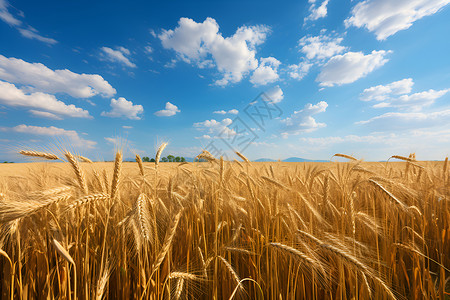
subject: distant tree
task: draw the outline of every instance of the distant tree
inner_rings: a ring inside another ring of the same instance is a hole
[[[155,162],[155,160],[156,159],[152,158],[151,157],[150,162]]]
[[[146,156],[142,158],[142,161],[145,162],[149,162],[150,161],[149,157],[146,157]]]
[[[163,162],[168,162],[168,158],[166,157],[164,157],[160,160]]]
[[[168,155],[167,158],[169,162],[173,162],[175,157],[172,155]]]
[[[181,162],[185,162],[186,161],[184,157],[181,157],[180,160]]]
[[[175,162],[180,162],[180,160],[181,160],[179,156],[178,156],[176,157],[175,158]]]

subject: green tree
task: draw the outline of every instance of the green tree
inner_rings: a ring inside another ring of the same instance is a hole
[[[142,161],[145,162],[149,162],[150,161],[149,157],[146,157],[146,156],[142,158]]]
[[[184,157],[181,157],[180,160],[181,162],[185,162],[186,161]]]
[[[173,162],[175,157],[172,155],[168,155],[167,158],[169,162]]]
[[[163,162],[168,162],[168,158],[166,157],[164,157],[160,160]]]
[[[156,159],[152,158],[151,157],[150,162],[155,162],[155,160]]]
[[[180,162],[180,158],[178,155],[176,158],[175,156],[175,161],[178,162]]]

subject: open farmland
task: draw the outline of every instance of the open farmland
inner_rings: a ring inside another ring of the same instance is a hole
[[[117,153],[115,163],[82,163],[75,159],[65,163],[4,164],[0,166],[0,245],[1,293],[3,298],[130,299],[383,299],[447,299],[450,294],[450,195],[448,162],[419,162],[413,161],[370,163],[355,161],[336,163],[261,163],[214,160],[202,163],[122,163],[122,153]]]

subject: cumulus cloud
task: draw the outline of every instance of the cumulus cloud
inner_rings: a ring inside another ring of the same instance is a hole
[[[379,101],[383,101],[387,99],[392,95],[398,95],[410,93],[412,89],[414,83],[411,77],[403,80],[396,81],[386,85],[380,85],[368,88],[363,91],[360,98],[363,101],[373,101],[371,100]]]
[[[104,58],[111,62],[114,62],[122,64],[128,67],[135,68],[136,68],[136,65],[129,60],[130,59],[125,56],[129,56],[131,52],[127,49],[123,47],[117,47],[117,50],[112,49],[108,47],[102,47],[101,50]]]
[[[393,107],[417,111],[421,110],[424,107],[432,105],[435,101],[437,99],[445,95],[450,89],[446,89],[437,91],[432,89],[426,91],[410,94],[414,81],[410,78],[408,78],[385,85],[379,85],[365,89],[361,95],[360,99],[364,101],[375,101],[379,102],[372,107],[376,108]]]
[[[10,58],[0,55],[0,79],[13,83],[25,85],[28,90],[49,93],[65,93],[73,97],[80,98],[88,98],[97,95],[101,95],[105,97],[113,96],[117,91],[105,80],[99,75],[93,74],[78,74],[66,69],[62,70],[52,70],[40,63],[29,63],[20,59]]]
[[[450,89],[446,89],[437,91],[430,89],[431,90],[416,93],[409,95],[403,95],[397,98],[390,99],[389,101],[380,103],[374,105],[375,108],[380,107],[394,107],[416,111],[418,111],[425,107],[432,105],[435,101],[437,99],[447,94]]]
[[[43,111],[33,110],[29,110],[30,113],[35,116],[38,117],[50,119],[57,120],[62,120],[62,117],[59,116],[55,114],[49,112]]]
[[[135,105],[131,102],[122,97],[117,98],[119,99],[111,99],[110,105],[112,110],[108,112],[102,112],[101,115],[103,116],[117,118],[123,118],[137,120],[141,119],[140,115],[144,112],[143,105]]]
[[[255,57],[256,53],[255,47],[265,41],[269,28],[266,26],[240,26],[232,36],[224,38],[219,31],[219,26],[214,18],[208,18],[202,23],[198,23],[191,19],[187,18],[180,18],[178,25],[174,30],[165,30],[158,36],[161,41],[164,48],[174,50],[180,59],[188,63],[194,64],[201,68],[215,66],[223,77],[214,83],[223,86],[241,81],[244,76],[258,67],[258,61]]]
[[[308,73],[310,69],[313,65],[312,63],[305,62],[301,62],[298,64],[289,65],[289,76],[294,79],[299,80],[303,79]]]
[[[305,105],[305,106],[302,110],[296,111],[289,117],[281,121],[285,124],[284,130],[286,131],[281,134],[286,137],[290,134],[296,135],[301,133],[310,132],[314,131],[327,125],[324,123],[318,123],[313,116],[320,113],[325,112],[328,105],[325,101],[321,101],[314,105],[309,103]]]
[[[374,33],[378,40],[383,40],[401,30],[408,29],[416,21],[426,16],[433,15],[450,2],[450,0],[418,0],[414,1],[406,0],[399,0],[395,1],[389,0],[366,0],[355,5],[352,10],[351,15],[345,22],[347,27],[354,26],[359,28],[363,27]]]
[[[58,100],[54,95],[38,92],[31,93],[29,94],[18,88],[13,84],[4,81],[0,81],[0,103],[10,106],[17,107],[25,107],[39,109],[41,112],[31,112],[35,115],[43,117],[48,117],[52,116],[53,119],[61,119],[61,115],[63,116],[83,118],[91,118],[88,111],[73,105],[67,105],[63,102]]]
[[[158,111],[154,113],[156,116],[163,117],[167,117],[176,115],[176,113],[181,112],[176,105],[173,104],[169,102],[167,102],[165,106],[165,109],[161,110]]]
[[[318,36],[305,36],[299,40],[300,51],[304,53],[309,60],[316,59],[321,60],[332,57],[337,54],[341,53],[347,49],[346,47],[340,45],[344,38],[337,37],[333,37],[325,35],[320,35]]]
[[[231,114],[236,115],[240,112],[236,109],[232,109],[227,111],[223,110],[215,111],[212,113],[217,114],[223,114],[221,115],[227,114]]]
[[[270,102],[274,103],[278,103],[282,101],[284,97],[284,95],[282,90],[278,85],[273,88],[269,90],[265,93],[269,100],[270,98]]]
[[[10,131],[34,135],[38,135],[54,137],[56,136],[68,138],[71,146],[93,148],[97,143],[94,141],[86,140],[80,137],[76,131],[72,130],[67,130],[60,128],[52,126],[48,127],[44,127],[28,125],[23,124],[10,128],[0,128],[4,131]]]
[[[281,62],[273,57],[266,58],[260,58],[260,64],[256,70],[253,73],[249,81],[256,86],[263,85],[277,81],[279,77],[277,70]]]
[[[17,29],[23,37],[36,40],[52,45],[58,42],[54,39],[45,37],[39,34],[39,32],[34,28],[30,26],[26,26],[23,22],[14,16],[9,10],[10,4],[5,0],[0,0],[0,19],[9,25]]]
[[[438,126],[446,126],[450,125],[450,110],[441,110],[443,111],[429,112],[431,113],[409,112],[405,113],[393,112],[386,113],[382,115],[374,117],[368,120],[360,121],[355,124],[362,125],[370,127],[377,131],[385,131],[406,130],[419,129]]]
[[[204,131],[211,135],[217,135],[222,134],[226,136],[231,136],[236,135],[236,132],[228,127],[228,126],[232,124],[232,120],[228,118],[226,118],[221,121],[216,121],[215,119],[207,120],[203,122],[194,123],[194,125],[193,126],[199,130]]]
[[[331,58],[323,67],[316,80],[320,83],[321,86],[331,86],[351,83],[365,76],[371,72],[385,64],[388,60],[385,56],[392,51],[379,50],[381,51],[374,51],[370,54],[365,55],[361,52],[348,52],[342,55],[337,55]]]
[[[314,0],[308,2],[312,4],[311,5],[309,9],[310,15],[304,19],[305,22],[309,20],[314,21],[320,18],[323,18],[327,16],[327,7],[329,0],[324,0],[318,7],[315,0]]]

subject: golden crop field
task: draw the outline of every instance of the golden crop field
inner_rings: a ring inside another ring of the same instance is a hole
[[[421,162],[406,158],[398,162],[369,163],[357,161],[321,163],[256,163],[245,161],[225,161],[208,157],[209,163],[122,163],[122,153],[118,152],[114,163],[81,162],[82,158],[66,153],[62,156],[66,163],[4,164],[0,166],[0,246],[1,294],[4,299],[324,299],[448,299],[450,295],[450,174],[448,162]]]

